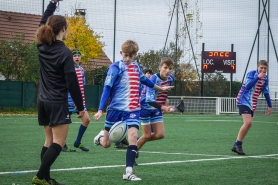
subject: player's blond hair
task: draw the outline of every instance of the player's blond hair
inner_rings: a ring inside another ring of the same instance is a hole
[[[135,41],[132,40],[128,40],[124,42],[121,47],[123,53],[130,55],[128,56],[132,56],[136,54],[137,54],[138,50],[139,50],[139,46],[138,45]]]

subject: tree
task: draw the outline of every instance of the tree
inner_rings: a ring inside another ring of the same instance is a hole
[[[149,50],[149,51],[141,53],[138,53],[138,54],[135,59],[136,60],[138,61],[143,71],[147,69],[151,69],[153,72],[157,72],[158,71],[158,67],[161,59],[161,53],[158,51],[153,50]]]
[[[195,67],[197,70],[198,66],[196,61],[200,55],[200,49],[198,46],[199,41],[202,37],[202,23],[200,19],[199,0],[191,1],[193,0],[188,0],[180,1],[182,0],[177,0],[175,5],[175,9],[171,9],[169,13],[170,16],[176,17],[176,29],[174,37],[176,50],[178,48],[183,51],[182,55],[180,59],[179,63],[190,63],[195,62]],[[199,75],[198,73],[198,77],[199,79]]]
[[[32,43],[26,43],[26,48],[24,53],[23,54],[23,63],[24,69],[22,73],[22,77],[21,81],[32,82],[36,82],[34,83],[38,84],[40,79],[39,66],[39,62],[38,53],[37,44],[35,41]]]
[[[191,63],[187,62],[181,62],[181,58],[183,54],[183,52],[180,48],[176,48],[175,44],[171,41],[168,46],[164,49],[161,49],[157,51],[152,50],[146,51],[148,52],[139,53],[135,59],[135,60],[139,61],[142,70],[148,69],[152,69],[153,72],[157,72],[161,59],[162,58],[167,56],[168,57],[172,58],[174,61],[174,67],[173,74],[175,77],[175,90],[171,91],[170,95],[184,95],[194,91],[195,92],[193,88],[196,87],[195,81],[197,80],[198,74],[196,69]]]
[[[24,81],[29,82],[34,82],[38,83],[39,79],[39,72],[38,53],[35,42],[29,43],[24,42],[24,34],[19,35],[12,35],[10,39],[5,41],[1,41],[0,46],[0,71],[4,77],[8,80]]]
[[[176,53],[175,46],[176,45],[172,42],[170,42],[168,47],[165,50],[161,49],[157,51],[153,50],[150,50],[146,52],[140,53],[139,52],[135,59],[136,60],[139,62],[142,69],[143,70],[148,69],[152,69],[155,73],[156,71],[157,73],[160,62],[163,57],[168,57],[172,58],[175,62],[174,63],[174,73],[178,73],[177,72],[179,69],[179,62],[180,58],[182,55],[183,51],[178,48]]]
[[[81,15],[77,15],[75,16],[65,17],[67,18],[68,26],[68,35],[66,40],[64,41],[67,46],[71,49],[77,48],[81,51],[82,57],[83,62],[87,62],[89,59],[98,58],[99,54],[103,52],[102,49],[104,45],[100,40],[101,36],[94,32],[89,26],[86,22],[86,21]]]
[[[108,67],[109,66],[103,66],[100,68],[98,68],[91,71],[85,71],[86,79],[86,84],[89,85],[99,85],[103,86],[104,85],[105,77],[106,79],[106,74]]]

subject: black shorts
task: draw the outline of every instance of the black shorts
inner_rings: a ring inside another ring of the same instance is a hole
[[[244,105],[238,105],[239,113],[240,115],[245,114],[251,114],[252,118],[253,116],[253,111],[248,107]]]
[[[38,117],[39,125],[42,126],[50,126],[50,127],[62,124],[70,124],[71,122],[71,121],[69,113],[68,106],[67,102],[63,103],[53,103],[38,101]]]

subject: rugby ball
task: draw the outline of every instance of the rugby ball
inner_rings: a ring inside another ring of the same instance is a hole
[[[108,134],[108,137],[110,141],[114,143],[122,141],[126,136],[127,134],[127,129],[128,127],[125,121],[118,121],[120,122],[116,122],[111,128]]]

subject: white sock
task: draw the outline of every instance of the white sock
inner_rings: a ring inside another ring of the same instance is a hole
[[[126,167],[126,173],[132,173],[133,170],[132,167]]]

